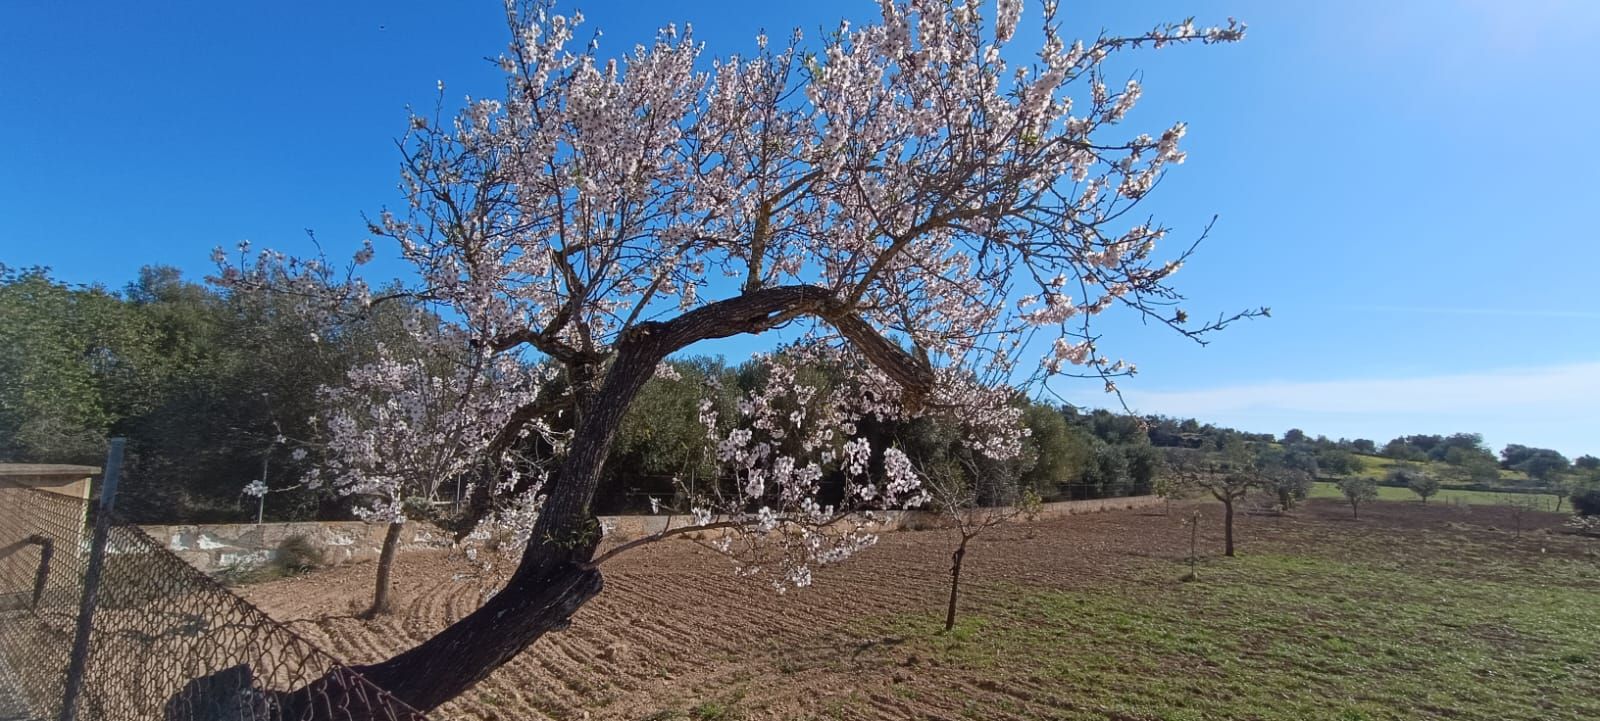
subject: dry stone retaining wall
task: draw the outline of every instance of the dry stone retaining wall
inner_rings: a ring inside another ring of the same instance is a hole
[[[166,545],[167,549],[197,568],[207,573],[231,569],[245,569],[263,565],[273,560],[281,544],[288,538],[302,536],[314,547],[322,550],[325,564],[332,565],[374,560],[378,557],[386,529],[384,525],[350,521],[346,522],[317,522],[143,526],[146,532]],[[401,548],[449,547],[451,540],[447,533],[425,523],[406,523],[401,535]]]
[[[302,536],[314,547],[322,550],[325,564],[332,565],[375,560],[379,554],[385,526],[353,521],[349,522],[326,522],[145,526],[143,530],[164,543],[168,549],[202,571],[211,572],[260,566],[273,560],[280,545],[289,537]],[[605,516],[599,519],[608,537],[621,541],[636,539],[674,527],[691,525],[691,516],[634,516]],[[1127,497],[1043,503],[1037,518],[1048,519],[1103,511],[1150,507],[1163,502],[1156,496]],[[406,523],[401,538],[401,550],[449,547],[452,539],[448,533],[424,523]],[[939,515],[924,511],[892,511],[879,513],[883,531],[926,528],[940,526]]]

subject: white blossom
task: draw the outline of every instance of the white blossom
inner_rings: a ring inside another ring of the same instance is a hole
[[[418,281],[407,290],[452,329],[446,365],[388,352],[320,394],[324,450],[304,481],[357,498],[365,518],[402,521],[411,499],[432,499],[445,482],[484,483],[503,502],[491,522],[527,526],[544,508],[548,464],[561,463],[567,438],[545,418],[527,422],[515,413],[548,390],[570,401],[559,418],[584,417],[571,386],[552,383],[555,366],[597,374],[594,390],[621,373],[683,381],[666,357],[696,342],[741,333],[782,333],[805,339],[762,359],[765,383],[726,409],[707,399],[697,416],[720,474],[717,492],[689,500],[695,522],[731,528],[712,541],[786,588],[808,584],[814,567],[842,560],[873,544],[872,521],[848,511],[913,506],[925,497],[907,458],[897,449],[871,446],[868,421],[936,417],[960,430],[962,444],[993,459],[1014,456],[1022,438],[1010,384],[1040,383],[1056,375],[1128,375],[1135,366],[1103,357],[1097,319],[1120,307],[1145,320],[1166,318],[1180,297],[1169,280],[1189,257],[1189,241],[1168,249],[1169,231],[1137,207],[1163,176],[1185,160],[1185,124],[1131,130],[1144,89],[1137,80],[1111,86],[1107,57],[1130,48],[1232,42],[1244,36],[1242,23],[1201,28],[1189,21],[1075,43],[1061,36],[1057,2],[1042,2],[1036,32],[1018,32],[1028,13],[1021,0],[944,2],[884,0],[874,23],[843,23],[816,44],[760,36],[752,53],[711,58],[688,26],[667,26],[624,57],[605,57],[596,42],[575,41],[584,19],[539,6],[512,7],[512,47],[498,58],[508,87],[502,99],[465,99],[455,117],[411,119],[400,186],[406,207],[376,215],[370,234],[393,242]],[[358,274],[323,258],[298,259],[239,243],[236,261],[219,249],[216,281],[237,292],[273,288],[294,299],[312,334],[337,331],[337,314],[372,307],[376,294]],[[525,464],[488,454],[507,426],[519,439],[538,435],[554,456]],[[780,291],[793,294],[785,307],[729,319],[711,312]],[[824,359],[842,369],[844,378],[813,378],[806,365]],[[844,482],[842,500],[819,490],[830,473]],[[1227,325],[1225,320],[1178,329],[1191,337]],[[368,264],[375,252],[364,242],[348,267]],[[426,336],[417,320],[406,333]]]

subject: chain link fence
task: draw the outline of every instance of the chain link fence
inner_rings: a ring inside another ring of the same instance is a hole
[[[86,502],[66,495],[20,486],[0,487],[0,673],[9,679],[7,718],[56,718],[59,710],[89,547]]]
[[[89,508],[84,500],[24,486],[0,486],[0,721],[144,721],[342,721],[347,720],[423,721],[424,717],[177,557],[134,525],[122,524],[113,512]],[[104,538],[98,563],[95,542]]]

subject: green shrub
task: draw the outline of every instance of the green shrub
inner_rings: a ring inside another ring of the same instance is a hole
[[[1378,487],[1375,480],[1363,477],[1349,477],[1340,481],[1338,485],[1341,492],[1351,507],[1354,517],[1359,518],[1359,506],[1363,503],[1378,500]]]
[[[909,511],[899,526],[902,530],[917,531],[935,530],[941,527],[940,519],[936,514],[916,511]]]
[[[278,546],[274,562],[285,574],[292,575],[308,572],[322,566],[325,560],[323,550],[311,544],[305,535],[294,535],[284,539]]]
[[[1406,474],[1406,487],[1426,502],[1428,498],[1438,493],[1441,487],[1440,481],[1433,476],[1419,472],[1411,472]]]
[[[1581,516],[1600,516],[1600,488],[1588,488],[1579,490],[1573,492],[1570,498],[1574,511]]]

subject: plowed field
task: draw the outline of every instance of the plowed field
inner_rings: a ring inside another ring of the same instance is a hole
[[[728,561],[690,541],[668,541],[621,555],[606,565],[606,590],[576,616],[570,630],[548,636],[470,693],[434,713],[440,719],[639,719],[840,718],[844,719],[1217,718],[1600,718],[1593,691],[1600,679],[1600,542],[1553,532],[1562,516],[1526,513],[1518,536],[1509,509],[1386,502],[1369,504],[1353,522],[1346,506],[1317,500],[1290,517],[1247,516],[1238,523],[1240,558],[1220,559],[1220,508],[1203,505],[1200,581],[1180,583],[1189,547],[1181,509],[1110,512],[993,530],[975,541],[965,566],[961,623],[953,634],[940,634],[951,538],[937,530],[895,532],[849,563],[821,571],[813,588],[778,595],[761,582],[737,578]],[[244,588],[247,597],[347,661],[370,663],[414,643],[474,608],[493,581],[464,560],[443,552],[416,552],[400,558],[397,611],[372,623],[350,617],[369,592],[371,566],[351,566]]]

